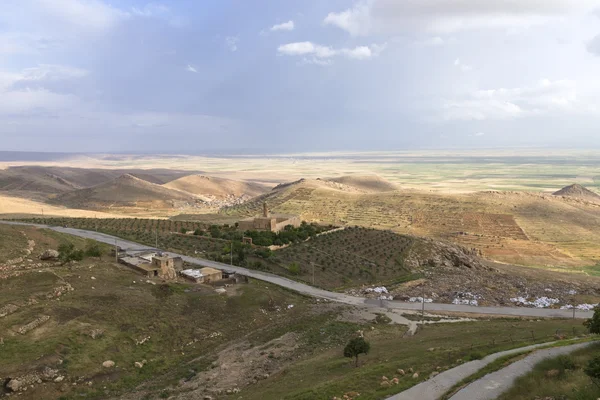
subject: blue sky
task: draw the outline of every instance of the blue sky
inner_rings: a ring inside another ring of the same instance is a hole
[[[477,0],[339,0],[333,1],[235,0],[175,0],[162,2],[103,0],[3,0],[0,10],[0,136],[3,150],[46,151],[206,153],[214,150],[284,152],[304,151],[547,146],[600,147],[600,11],[600,0],[511,0],[492,2]]]

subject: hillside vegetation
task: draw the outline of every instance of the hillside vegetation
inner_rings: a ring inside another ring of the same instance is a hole
[[[246,216],[259,214],[263,202],[267,202],[273,212],[300,215],[305,221],[339,225],[356,225],[391,230],[398,233],[432,237],[447,240],[480,250],[484,256],[491,259],[513,264],[573,269],[594,265],[600,262],[600,232],[595,228],[600,222],[600,206],[593,203],[572,198],[525,192],[483,192],[464,194],[447,194],[409,190],[377,193],[365,193],[361,191],[336,188],[314,180],[301,180],[277,187],[267,194],[240,205],[223,208],[220,213],[229,216]]]

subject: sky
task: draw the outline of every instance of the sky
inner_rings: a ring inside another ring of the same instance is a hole
[[[347,150],[395,150],[439,148],[547,147],[600,148],[600,0],[174,0],[155,2],[135,0],[1,0],[0,23],[0,150],[77,152],[208,153],[215,151],[288,152]]]

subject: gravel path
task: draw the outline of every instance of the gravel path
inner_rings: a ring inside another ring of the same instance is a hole
[[[546,349],[537,351],[523,359],[516,362],[501,370],[491,373],[472,383],[455,394],[450,400],[493,400],[512,387],[517,378],[530,372],[536,364],[545,359],[567,354],[591,345],[593,343],[582,343],[568,346]]]
[[[474,374],[497,359],[508,355],[515,354],[545,346],[550,345],[555,342],[551,342],[523,347],[492,354],[487,356],[481,360],[471,361],[446,371],[403,392],[388,398],[387,400],[437,400],[444,394],[454,386],[466,378]],[[500,392],[490,397],[472,397],[477,393],[482,394],[481,389],[475,389],[475,391],[465,395],[470,397],[463,397],[463,391],[476,384],[485,380],[487,382],[481,385],[485,387],[493,385],[486,379],[490,376],[496,374],[502,375],[504,371],[521,362],[520,361],[504,369],[492,374],[486,376],[470,385],[456,394],[452,399],[459,400],[494,399]],[[532,355],[540,354],[545,354],[551,350],[562,350],[567,353],[589,344],[588,343],[562,347],[553,349],[541,350]],[[515,375],[510,381],[507,375],[507,380],[501,380],[501,391],[508,389],[516,377]],[[533,366],[536,363],[524,366],[521,375],[528,372]]]
[[[408,303],[400,301],[384,301],[352,296],[341,293],[332,292],[314,287],[270,273],[253,270],[180,254],[169,252],[169,254],[182,257],[184,261],[196,265],[231,271],[253,278],[275,284],[313,297],[326,299],[351,305],[363,306],[376,309],[409,310],[421,310],[422,303]],[[428,303],[425,306],[426,311],[444,311],[493,315],[519,316],[549,318],[572,318],[574,313],[570,310],[561,310],[515,307],[479,307],[463,305]],[[126,250],[157,250],[145,245],[129,241],[116,237],[98,232],[79,229],[11,221],[0,221],[2,224],[35,226],[41,228],[51,229],[58,232],[95,240],[104,243],[118,246]],[[575,314],[577,318],[592,318],[593,311],[583,312],[579,311]]]

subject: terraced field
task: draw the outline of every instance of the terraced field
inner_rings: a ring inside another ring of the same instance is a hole
[[[405,190],[393,192],[373,194],[351,193],[314,186],[308,181],[292,185],[242,205],[221,210],[224,216],[252,215],[257,213],[262,202],[266,201],[274,212],[300,215],[304,220],[341,225],[356,225],[451,240],[457,243],[478,248],[487,257],[498,261],[525,265],[561,268],[576,268],[597,264],[600,260],[600,232],[596,228],[600,222],[600,206],[590,203],[542,194],[519,192],[484,192],[468,194],[445,194],[430,192]]]

